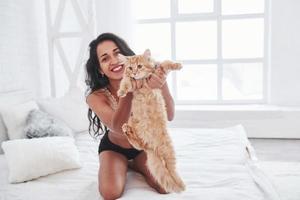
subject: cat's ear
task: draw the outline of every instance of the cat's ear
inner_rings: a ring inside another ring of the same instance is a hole
[[[118,54],[118,57],[117,57],[120,63],[125,63],[127,60],[126,56],[122,55],[123,54]]]
[[[150,59],[151,57],[151,51],[148,49],[146,49],[143,55],[146,59]]]

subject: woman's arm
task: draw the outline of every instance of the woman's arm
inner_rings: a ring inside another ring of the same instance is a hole
[[[87,103],[89,106],[96,114],[107,127],[115,133],[122,133],[121,127],[128,119],[130,114],[132,97],[132,93],[130,91],[125,97],[121,98],[120,99],[116,110],[113,110],[105,95],[102,93],[98,93],[90,94],[87,98]]]
[[[132,101],[133,97],[133,91],[142,87],[142,81],[140,80],[130,80],[131,82],[129,91],[127,91],[126,96],[122,97],[120,97],[117,110],[114,113],[112,119],[112,126],[115,131],[121,133],[123,132],[122,128],[123,124],[127,122],[130,116],[131,110]]]
[[[163,98],[164,98],[166,106],[167,114],[168,121],[172,121],[174,118],[174,109],[175,111],[174,101],[171,95],[168,87],[167,82],[165,82],[165,83],[162,87],[161,89]]]
[[[116,110],[113,110],[110,105],[105,94],[103,93],[98,93],[90,94],[87,98],[87,103],[89,106],[97,115],[106,126],[113,132],[122,134],[122,125],[128,121],[130,114],[131,108],[131,104],[133,96],[132,92],[128,92],[124,97],[120,98],[117,106]],[[134,81],[132,87],[133,85],[133,90],[136,88],[140,88],[142,85],[140,81]]]
[[[133,95],[132,92],[128,92],[126,96],[122,98],[120,98],[117,109],[114,113],[112,119],[112,127],[115,132],[122,133],[122,125],[127,122],[130,116],[130,114],[132,102]]]
[[[170,93],[166,80],[167,73],[160,67],[158,67],[154,74],[153,74],[148,78],[147,79],[147,83],[150,88],[155,89],[161,89],[162,95],[165,101],[167,113],[167,117],[169,121],[172,121],[174,117],[174,111],[175,109],[174,105],[174,101]]]

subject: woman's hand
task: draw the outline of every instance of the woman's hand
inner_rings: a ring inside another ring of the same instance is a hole
[[[152,89],[161,89],[162,87],[166,82],[167,74],[162,67],[158,66],[154,73],[149,76],[146,81],[147,81],[148,86]]]

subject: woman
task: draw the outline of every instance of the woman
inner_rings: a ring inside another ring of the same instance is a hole
[[[124,40],[111,33],[103,33],[90,43],[90,53],[89,58],[86,64],[86,83],[89,89],[89,93],[86,99],[89,108],[88,115],[90,122],[89,131],[94,130],[94,136],[98,136],[102,133],[105,133],[100,143],[98,152],[100,165],[98,177],[99,185],[99,191],[104,199],[115,199],[120,197],[123,192],[126,180],[126,175],[128,167],[142,174],[145,178],[146,182],[158,192],[164,194],[166,193],[156,182],[147,169],[146,162],[147,157],[144,151],[139,151],[134,149],[123,134],[121,128],[124,123],[128,121],[131,108],[131,103],[133,96],[130,91],[124,98],[118,99],[117,94],[118,88],[124,72],[124,66],[120,64],[117,58],[118,54],[122,54],[126,56],[131,56],[135,54],[128,46]],[[154,74],[148,78],[148,85],[152,88],[160,88],[163,96],[166,103],[168,120],[171,121],[174,115],[174,103],[169,91],[166,81],[166,74],[159,66]],[[134,88],[141,88],[141,82],[133,80]]]

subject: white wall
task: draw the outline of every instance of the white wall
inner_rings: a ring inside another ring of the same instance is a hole
[[[300,107],[296,108],[277,106],[251,105],[229,106],[230,105],[220,106],[199,106],[187,109],[187,107],[181,106],[176,107],[175,119],[169,123],[170,127],[200,128],[222,128],[238,124],[242,124],[245,128],[249,137],[254,138],[300,138]]]
[[[296,0],[271,0],[271,69],[270,100],[270,104],[285,105],[296,105],[300,106],[300,19],[300,1]]]
[[[24,89],[31,89],[37,97],[46,96],[50,94],[49,85],[49,75],[46,45],[47,45],[45,26],[43,1],[37,0],[0,0],[0,22],[1,26],[0,33],[0,93],[11,90]],[[300,41],[299,37],[300,33],[300,1],[296,0],[289,0],[285,1],[277,0],[271,0],[271,27],[270,86],[269,103],[276,105],[287,105],[300,106]],[[169,125],[175,127],[223,127],[238,123],[242,123],[252,137],[296,137],[300,138],[300,118],[299,109],[292,110],[280,108],[273,110],[266,108],[256,110],[249,107],[242,107],[237,111],[228,107],[225,112],[222,108],[202,108],[189,111],[180,109],[177,110],[175,120]],[[121,0],[97,0],[95,7],[97,35],[103,32],[113,32],[124,38],[130,44],[135,40],[132,36],[133,28],[129,23],[133,21],[130,13],[131,5]]]
[[[95,3],[96,22],[96,26],[97,36],[104,32],[111,32],[116,34],[121,37],[127,42],[129,46],[133,46],[131,45],[134,41],[133,35],[134,31],[133,32],[134,27],[133,22],[134,24],[134,19],[132,15],[132,10],[131,1],[129,0],[123,1],[125,0],[96,0]]]
[[[0,25],[1,23],[0,35],[0,93],[3,92],[15,90],[26,89],[32,91],[35,96],[43,96],[47,91],[40,87],[41,83],[45,85],[49,84],[48,75],[44,76],[46,70],[47,73],[48,64],[46,60],[45,51],[41,50],[46,46],[46,33],[43,27],[44,23],[40,20],[43,16],[43,9],[41,1],[35,0],[21,1],[23,0],[0,0]],[[42,44],[41,39],[44,39],[44,44]]]

